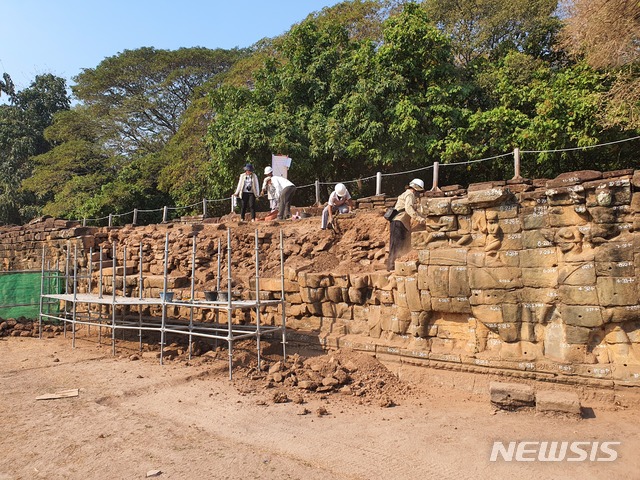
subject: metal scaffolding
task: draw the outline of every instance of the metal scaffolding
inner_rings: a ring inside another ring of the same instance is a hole
[[[143,244],[140,242],[138,295],[127,295],[127,262],[126,245],[123,249],[121,275],[117,275],[118,271],[116,242],[112,246],[111,295],[104,295],[103,248],[100,246],[97,293],[92,293],[92,250],[89,251],[88,271],[86,275],[79,275],[78,249],[75,244],[73,257],[68,243],[64,276],[64,293],[50,293],[42,287],[39,320],[39,331],[42,338],[43,321],[58,321],[63,323],[66,337],[67,325],[71,327],[73,348],[75,348],[76,326],[98,327],[99,342],[104,328],[111,330],[112,354],[116,354],[116,330],[138,330],[140,351],[143,345],[142,332],[158,332],[160,336],[160,363],[163,364],[163,353],[167,334],[187,335],[189,344],[189,357],[191,357],[193,337],[213,339],[227,342],[229,359],[229,378],[232,379],[234,342],[255,337],[258,365],[259,369],[261,362],[261,338],[266,335],[272,337],[280,332],[282,336],[283,357],[286,358],[286,326],[283,234],[281,229],[279,239],[281,290],[280,299],[262,300],[260,288],[260,264],[258,230],[255,231],[255,299],[243,300],[234,299],[232,293],[232,263],[231,230],[227,228],[227,300],[195,300],[195,275],[197,234],[193,234],[190,299],[174,299],[168,293],[169,233],[165,234],[163,276],[163,290],[158,298],[145,296],[143,270]],[[261,323],[261,307],[276,307],[280,305],[282,314],[280,325],[265,325]],[[255,310],[255,321],[243,325],[233,323],[233,313],[237,310]],[[170,318],[167,311],[168,307],[187,307],[190,311],[188,322],[175,318]],[[194,311],[200,309],[215,310],[215,322],[194,321]],[[143,307],[161,306],[161,317],[142,318]],[[42,264],[42,285],[46,284],[51,271],[49,264],[45,269],[45,251],[43,247]],[[44,308],[52,301],[62,302],[64,306],[57,315]],[[220,292],[221,249],[218,239],[217,274],[217,288]],[[137,321],[125,313],[133,307],[138,307]],[[226,312],[227,323],[219,323],[219,312]],[[122,281],[122,295],[117,294],[118,276]],[[87,293],[78,293],[83,281],[87,287]],[[102,309],[105,305],[110,313],[109,317],[103,315]],[[98,312],[92,314],[91,307],[98,305]]]

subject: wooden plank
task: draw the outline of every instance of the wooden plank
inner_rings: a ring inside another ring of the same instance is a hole
[[[66,389],[68,390],[63,390],[53,393],[49,393],[36,397],[36,400],[44,400],[57,399],[64,398],[75,397],[79,396],[79,389]]]

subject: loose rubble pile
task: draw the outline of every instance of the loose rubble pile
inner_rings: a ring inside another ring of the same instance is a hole
[[[274,403],[282,403],[290,401],[301,403],[301,394],[316,394],[320,395],[339,394],[358,398],[358,403],[367,404],[376,404],[382,407],[391,407],[411,393],[411,386],[402,382],[373,356],[344,349],[326,355],[305,358],[297,354],[292,355],[285,361],[264,362],[259,370],[255,364],[245,367],[244,376],[251,381],[262,385],[265,389],[275,389],[272,398]]]
[[[35,322],[22,318],[18,319],[11,318],[4,320],[0,318],[0,337],[8,336],[21,337],[39,337],[39,325],[37,321]],[[63,326],[47,324],[42,326],[43,337],[48,338],[55,336],[63,331]]]

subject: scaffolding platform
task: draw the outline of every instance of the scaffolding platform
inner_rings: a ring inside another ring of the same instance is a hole
[[[146,296],[143,288],[144,278],[141,273],[138,282],[138,295],[126,295],[126,268],[122,268],[122,294],[117,293],[117,244],[112,245],[112,272],[111,294],[103,294],[102,246],[100,253],[100,269],[98,273],[98,293],[78,293],[80,282],[91,292],[93,275],[90,261],[87,275],[79,273],[77,245],[71,260],[70,248],[67,249],[67,259],[64,280],[64,293],[48,293],[44,287],[41,291],[39,326],[42,338],[42,324],[46,321],[64,322],[65,336],[69,324],[73,335],[72,345],[75,349],[76,325],[95,326],[99,328],[99,340],[103,328],[111,330],[112,348],[114,356],[116,351],[116,330],[137,330],[142,351],[142,331],[158,332],[160,336],[160,363],[163,364],[163,353],[167,334],[187,335],[189,343],[189,355],[191,355],[193,337],[214,339],[227,342],[229,354],[229,378],[232,379],[234,341],[255,338],[259,369],[261,360],[261,338],[266,335],[282,334],[283,357],[286,358],[286,317],[284,295],[284,262],[282,230],[280,234],[281,299],[261,300],[259,265],[259,246],[257,229],[255,235],[255,300],[232,299],[231,253],[231,230],[227,229],[227,300],[194,300],[195,281],[196,247],[197,235],[193,236],[191,288],[190,300],[170,299],[168,295],[157,297]],[[280,325],[265,325],[260,322],[263,307],[281,307],[282,319]],[[232,315],[235,310],[251,310],[255,312],[255,320],[247,324],[232,323]],[[194,321],[194,310],[207,309],[216,311],[215,322]],[[171,318],[166,314],[169,307],[189,308],[189,319]],[[168,292],[167,283],[169,232],[165,237],[164,260],[164,292]],[[142,311],[146,307],[160,307],[161,316],[143,318]],[[45,252],[43,248],[41,286],[47,284],[46,277],[52,272],[49,265],[45,270]],[[59,302],[64,306],[59,313],[51,313],[45,307],[53,302]],[[106,306],[109,314],[91,312],[91,305]],[[218,240],[218,291],[220,287],[220,268],[221,256],[220,244]],[[143,272],[143,247],[140,243],[140,273]],[[226,312],[226,322],[218,322],[220,312]],[[126,265],[126,247],[124,247],[122,265]],[[73,274],[71,274],[71,263],[73,263]],[[138,313],[136,320],[134,310]]]

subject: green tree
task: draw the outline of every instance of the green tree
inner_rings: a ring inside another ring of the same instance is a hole
[[[576,58],[583,57],[590,66],[609,72],[615,78],[615,82],[604,97],[600,116],[607,125],[636,130],[640,130],[640,51],[638,47],[640,40],[640,3],[634,0],[574,0],[566,2],[566,21],[561,33],[561,46],[569,51]]]
[[[72,88],[74,95],[82,102],[93,110],[96,116],[113,124],[117,133],[112,146],[124,154],[145,154],[161,150],[171,136],[177,132],[184,112],[192,100],[194,91],[208,80],[225,71],[245,53],[237,49],[230,50],[198,48],[183,48],[173,51],[145,47],[135,50],[126,50],[120,54],[103,60],[95,69],[85,69],[75,78],[76,84]]]
[[[213,159],[211,173],[216,179],[213,184],[225,186],[227,194],[231,189],[234,178],[244,162],[250,160],[261,165],[267,164],[271,153],[288,153],[296,162],[291,174],[295,180],[341,180],[362,176],[364,171],[379,165],[393,165],[397,168],[408,165],[423,165],[427,156],[435,157],[440,147],[438,140],[454,128],[461,114],[457,106],[457,97],[461,90],[448,41],[429,21],[424,11],[413,4],[407,4],[402,11],[386,20],[382,26],[384,42],[351,39],[349,30],[339,22],[318,21],[309,18],[293,28],[277,47],[279,57],[270,59],[256,75],[251,89],[226,86],[215,91],[212,96],[215,115],[208,137]]]
[[[548,63],[525,54],[512,52],[492,68],[479,76],[479,83],[486,92],[491,104],[487,109],[474,111],[468,118],[466,126],[451,133],[446,140],[446,149],[442,158],[449,163],[492,157],[511,152],[516,146],[522,150],[537,151],[571,149],[590,146],[617,138],[619,130],[603,130],[597,115],[601,96],[607,87],[605,77],[584,64],[579,64],[559,70],[551,67]],[[621,167],[614,155],[603,154],[603,150],[593,151],[570,150],[563,152],[528,154],[523,157],[523,174],[533,178],[550,178],[563,172],[587,168],[615,169]],[[512,157],[471,165],[465,175],[473,175],[477,180],[504,179],[513,174]]]
[[[44,204],[42,213],[58,217],[89,217],[95,214],[86,207],[86,203],[100,186],[114,180],[123,158],[110,157],[108,149],[104,148],[105,136],[100,122],[84,106],[76,106],[74,109],[60,112],[55,115],[53,124],[45,130],[44,134],[47,141],[56,147],[32,159],[35,166],[33,175],[23,181],[24,188],[34,193]]]
[[[38,211],[34,196],[21,189],[21,182],[31,175],[33,167],[32,157],[47,151],[50,147],[43,134],[46,127],[51,124],[53,116],[56,112],[68,109],[71,103],[66,91],[66,83],[64,79],[49,74],[37,76],[30,86],[22,91],[16,92],[9,76],[5,74],[2,89],[10,98],[10,105],[0,105],[0,223],[20,223],[33,217]]]
[[[96,69],[86,69],[75,78],[77,84],[71,88],[80,102],[68,115],[59,115],[47,134],[56,147],[38,158],[34,176],[25,184],[46,201],[45,212],[66,217],[99,217],[132,211],[136,207],[145,209],[156,208],[173,203],[166,191],[159,190],[159,182],[163,177],[166,186],[185,178],[184,172],[172,167],[183,163],[187,149],[166,146],[179,130],[185,113],[193,101],[204,99],[206,94],[202,87],[208,81],[215,85],[216,79],[228,70],[232,64],[247,53],[242,50],[212,50],[201,48],[182,49],[171,51],[142,48],[105,59]],[[70,195],[74,200],[64,201]]]
[[[481,59],[496,59],[511,51],[521,51],[537,57],[552,57],[555,37],[560,27],[560,21],[554,14],[557,8],[558,0],[478,0],[471,2],[460,0],[427,0],[423,4],[430,17],[450,36],[456,60],[463,65],[470,65]]]

